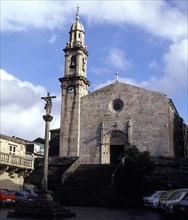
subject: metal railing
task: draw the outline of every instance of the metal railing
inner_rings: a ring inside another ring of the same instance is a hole
[[[21,168],[30,169],[34,169],[34,158],[28,158],[14,155],[6,153],[0,152],[0,165],[6,165],[13,166]]]

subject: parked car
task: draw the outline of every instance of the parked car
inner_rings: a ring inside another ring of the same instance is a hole
[[[158,207],[164,210],[166,209],[166,203],[174,194],[174,193],[183,191],[188,190],[188,189],[172,189],[174,190],[169,190],[160,197],[159,200]]]
[[[179,214],[177,215],[181,215],[188,216],[188,195],[186,195],[180,202],[173,206],[173,208],[172,208],[174,213]]]
[[[33,196],[28,192],[24,190],[20,190],[22,191],[19,191],[15,193],[16,199],[16,203],[18,204],[26,201],[31,197]]]
[[[15,194],[11,191],[7,189],[0,189],[0,204],[4,204],[2,205],[7,204],[15,204],[16,201]]]
[[[178,191],[173,194],[170,198],[170,199],[166,201],[166,212],[169,213],[174,213],[174,208],[173,210],[174,205],[178,204],[178,203],[186,197],[188,196],[188,190],[184,190],[186,191]]]
[[[32,196],[38,196],[38,194],[39,194],[41,190],[39,189],[24,189],[23,191],[30,193]]]
[[[144,204],[145,206],[149,206],[154,208],[158,207],[159,197],[165,193],[167,191],[156,191],[151,194],[147,196],[143,197]]]
[[[23,189],[25,190],[21,190],[15,193],[16,198],[16,202],[18,203],[25,202],[29,200],[32,201],[30,200],[34,200],[34,198],[38,196],[38,192],[39,194],[41,190],[37,189]]]

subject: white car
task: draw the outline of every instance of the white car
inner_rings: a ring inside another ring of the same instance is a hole
[[[159,197],[167,191],[156,191],[151,194],[147,196],[143,197],[144,204],[145,206],[149,206],[154,208],[158,207],[158,205]]]

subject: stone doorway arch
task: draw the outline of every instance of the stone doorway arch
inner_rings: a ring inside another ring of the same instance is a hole
[[[101,150],[101,163],[104,164],[116,163],[120,162],[121,159],[124,153],[125,148],[129,147],[128,141],[127,134],[120,130],[114,130],[107,133],[103,136],[103,140]]]

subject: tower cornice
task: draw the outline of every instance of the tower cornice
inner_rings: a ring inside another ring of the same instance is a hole
[[[80,44],[79,46],[79,44],[74,47],[70,47],[70,45],[68,45],[62,50],[66,53],[68,51],[75,51],[82,50],[88,57],[89,53],[86,49],[86,46]]]
[[[92,85],[91,84],[90,81],[89,81],[83,76],[64,76],[66,77],[59,78],[59,80],[61,83],[69,81],[74,82],[78,81],[82,81],[88,86]]]

